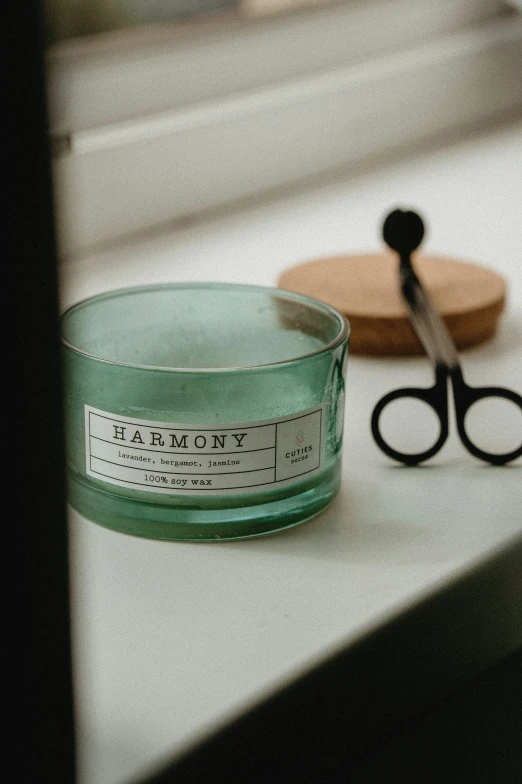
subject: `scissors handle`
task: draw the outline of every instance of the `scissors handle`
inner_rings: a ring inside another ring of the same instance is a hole
[[[436,365],[435,374],[435,382],[432,387],[424,388],[413,387],[397,389],[387,394],[378,402],[373,411],[371,421],[372,434],[377,444],[384,453],[393,459],[408,465],[416,465],[434,456],[442,447],[448,436],[448,392],[447,388],[448,370],[444,364]],[[419,400],[430,406],[436,414],[440,424],[440,433],[434,444],[427,450],[417,453],[404,453],[396,450],[387,443],[382,436],[380,429],[380,418],[385,408],[395,401],[404,398],[410,398]]]
[[[461,440],[466,449],[477,458],[494,465],[503,465],[516,459],[522,455],[522,443],[518,448],[506,453],[489,453],[476,446],[468,436],[465,426],[465,417],[472,406],[478,401],[491,398],[499,398],[507,400],[515,404],[522,410],[522,397],[514,391],[500,387],[470,387],[464,380],[461,368],[457,366],[450,371],[454,395],[457,428]]]

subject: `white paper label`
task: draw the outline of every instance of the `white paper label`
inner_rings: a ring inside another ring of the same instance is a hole
[[[290,483],[299,477],[316,473],[322,466],[324,405],[285,417],[257,422],[220,425],[185,425],[130,418],[105,412],[85,405],[86,469],[88,475],[110,484],[146,491],[179,495],[231,494],[273,488]]]

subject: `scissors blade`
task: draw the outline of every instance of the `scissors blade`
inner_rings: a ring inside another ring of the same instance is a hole
[[[444,365],[449,369],[455,368],[459,366],[458,352],[443,320],[432,303],[425,289],[416,274],[409,258],[401,256],[400,265],[400,277],[402,293],[408,309],[411,323],[416,334],[430,360],[436,365]]]

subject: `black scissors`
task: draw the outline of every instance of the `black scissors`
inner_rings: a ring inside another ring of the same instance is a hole
[[[501,454],[486,452],[475,445],[468,436],[465,426],[466,415],[475,402],[488,398],[502,398],[510,401],[522,409],[522,397],[515,392],[502,387],[471,387],[465,383],[456,348],[441,317],[431,302],[411,263],[410,254],[419,247],[424,235],[424,224],[419,215],[411,211],[395,210],[388,215],[383,226],[383,238],[387,245],[400,256],[399,272],[401,289],[408,311],[411,324],[427,355],[434,365],[435,375],[434,386],[426,388],[401,388],[386,394],[376,405],[371,418],[372,434],[380,449],[391,458],[408,465],[416,465],[434,456],[442,447],[448,436],[448,378],[452,384],[458,434],[465,448],[476,457],[493,465],[504,465],[522,455],[522,443],[517,449]],[[433,446],[425,451],[411,454],[400,452],[392,448],[382,437],[379,425],[381,415],[386,406],[401,398],[417,399],[429,405],[437,415],[440,425],[440,434]]]

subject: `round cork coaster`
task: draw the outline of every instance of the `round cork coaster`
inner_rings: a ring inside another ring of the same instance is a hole
[[[315,260],[287,269],[278,280],[278,287],[320,299],[342,312],[350,322],[350,349],[352,353],[372,355],[407,355],[424,353],[411,327],[400,289],[398,275],[398,262],[396,254],[375,254],[339,256]],[[472,263],[453,259],[413,254],[412,259],[416,271],[437,310],[442,316],[457,347],[462,349],[478,344],[492,336],[505,305],[506,287],[504,279],[496,273]]]

